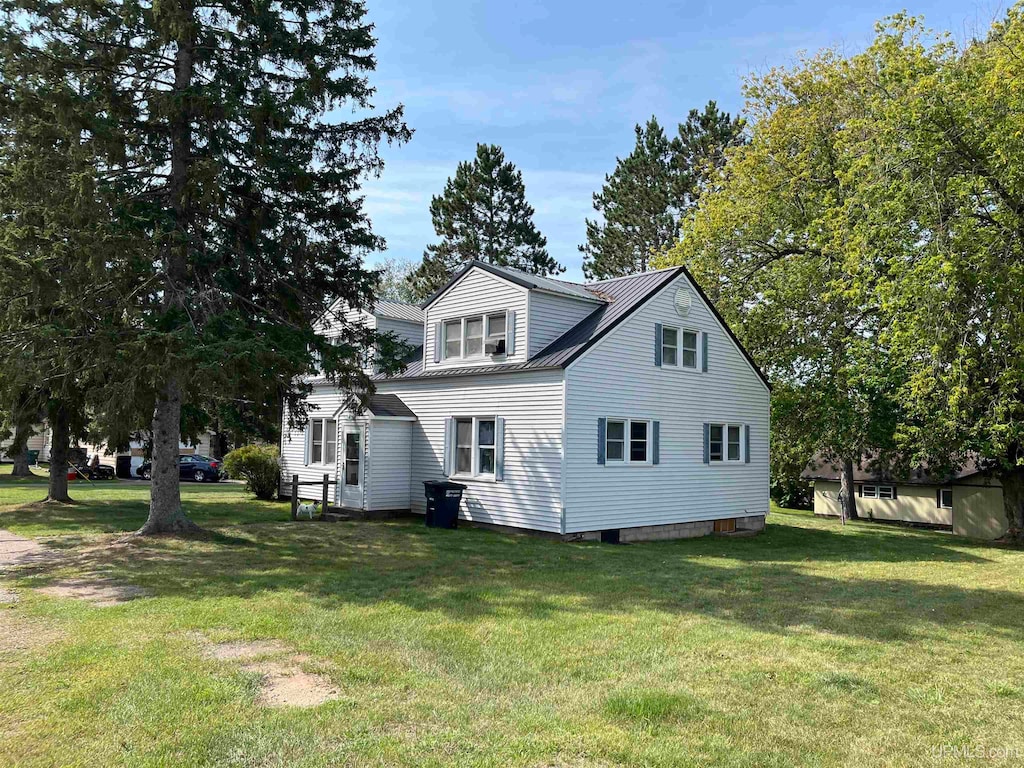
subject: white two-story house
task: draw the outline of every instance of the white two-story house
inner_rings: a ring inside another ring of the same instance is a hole
[[[315,384],[310,404],[316,407],[304,432],[282,432],[282,492],[287,495],[292,474],[311,482],[327,474],[338,480],[334,497],[338,506],[370,512],[425,511],[424,481],[449,478],[465,485],[460,517],[477,523],[547,532],[569,538],[602,538],[623,541],[703,535],[710,532],[762,528],[769,508],[769,384],[683,266],[588,284],[572,284],[471,260],[421,308],[403,307],[402,337],[421,345],[403,374],[376,378],[376,393],[365,410],[325,381]],[[362,318],[378,327],[395,322],[396,304]]]

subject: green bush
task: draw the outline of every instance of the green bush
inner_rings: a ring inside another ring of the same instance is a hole
[[[245,479],[246,489],[260,499],[269,500],[275,498],[279,484],[280,469],[278,447],[269,445],[253,444],[240,447],[228,453],[224,458],[224,468],[230,478]]]

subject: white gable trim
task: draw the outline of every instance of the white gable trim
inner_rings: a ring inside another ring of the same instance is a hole
[[[612,339],[620,329],[634,319],[636,315],[652,300],[668,289],[678,287],[680,278],[693,291],[697,299],[704,305],[712,319],[722,331],[728,341],[744,361],[750,371],[769,395],[771,390],[759,371],[755,368],[748,358],[747,354],[741,349],[730,331],[719,318],[717,311],[704,300],[702,295],[691,282],[685,273],[681,272],[677,277],[671,280],[663,286],[646,297],[634,307],[631,315],[618,323],[607,334],[585,349],[582,353],[566,366],[567,371],[583,358]]]

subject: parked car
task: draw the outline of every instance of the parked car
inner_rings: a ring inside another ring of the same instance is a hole
[[[205,456],[194,454],[181,454],[179,458],[179,475],[181,479],[199,482],[216,482],[223,478],[223,474],[220,462]],[[152,480],[152,460],[146,460],[136,471],[137,475],[147,480]]]

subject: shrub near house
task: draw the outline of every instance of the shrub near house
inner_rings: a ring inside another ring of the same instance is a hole
[[[277,492],[280,469],[279,452],[275,446],[255,444],[241,447],[230,452],[224,457],[224,468],[230,478],[244,479],[246,489],[260,499],[272,500]]]

